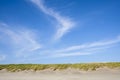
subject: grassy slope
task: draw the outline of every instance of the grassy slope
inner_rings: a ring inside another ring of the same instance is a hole
[[[8,69],[7,70],[12,72],[17,71],[26,70],[30,70],[31,69],[36,71],[37,70],[41,70],[48,69],[49,68],[53,70],[57,70],[57,69],[61,70],[69,68],[75,68],[76,69],[87,70],[85,71],[90,70],[97,70],[95,69],[103,67],[114,68],[120,68],[120,62],[115,62],[113,63],[89,63],[83,64],[85,63],[77,64],[14,64],[0,65],[0,70],[4,69]]]

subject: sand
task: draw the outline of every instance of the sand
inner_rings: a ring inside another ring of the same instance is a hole
[[[120,69],[116,69],[112,70],[112,69],[105,68],[103,69],[99,69],[96,71],[84,71],[72,69],[68,69],[60,71],[59,70],[55,71],[49,70],[37,71],[36,72],[31,70],[27,71],[13,72],[9,72],[5,70],[1,70],[0,73],[0,80],[120,80]]]

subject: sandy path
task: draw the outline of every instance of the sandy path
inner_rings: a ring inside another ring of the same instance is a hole
[[[0,80],[120,80],[120,71],[113,71],[105,70],[91,71],[93,72],[89,71],[88,72],[78,71],[72,71],[66,70],[68,71],[45,71],[35,72],[31,71],[27,72],[23,71],[25,72],[13,72],[13,73],[4,71],[2,72],[1,70],[0,75]]]

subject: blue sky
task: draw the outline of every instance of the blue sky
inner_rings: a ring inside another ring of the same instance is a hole
[[[44,64],[49,63],[74,63],[97,62],[119,62],[120,60],[120,1],[118,0],[0,0],[0,63],[2,64],[19,63],[40,63]]]

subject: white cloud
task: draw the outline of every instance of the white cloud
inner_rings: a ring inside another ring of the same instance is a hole
[[[63,49],[59,49],[51,50],[44,53],[46,53],[52,57],[67,57],[72,56],[87,55],[94,54],[94,53],[102,51],[100,50],[105,50],[112,47],[116,44],[120,42],[120,38],[118,37],[115,39],[106,40],[102,41],[98,41],[90,43],[79,45],[71,46]]]
[[[5,60],[6,56],[5,55],[1,55],[0,53],[0,61],[1,61]]]
[[[0,25],[0,32],[1,32],[7,36],[2,37],[4,38],[2,39],[6,38],[5,39],[7,38],[8,39],[4,41],[8,41],[11,45],[7,45],[8,48],[8,46],[14,48],[13,50],[15,51],[12,51],[18,55],[23,55],[23,56],[27,53],[29,53],[36,50],[41,48],[42,47],[41,44],[40,45],[36,39],[36,35],[35,37],[36,34],[32,31],[28,29],[21,30],[19,29],[13,29],[15,30],[11,29],[9,28],[11,27],[6,27],[5,25],[1,24]]]
[[[53,57],[67,57],[74,56],[87,55],[91,54],[91,53],[79,52],[70,52],[72,53],[68,52],[66,53],[60,53],[52,55],[50,56]]]
[[[91,43],[84,44],[80,45],[71,46],[57,51],[58,52],[64,52],[71,51],[84,49],[95,48],[105,47],[109,47],[109,46],[120,42],[120,38],[118,37],[115,39],[102,41],[99,41]]]
[[[54,40],[59,39],[65,34],[72,28],[75,26],[75,22],[73,22],[70,18],[62,16],[57,12],[55,11],[51,8],[46,7],[43,2],[43,0],[31,0],[31,2],[32,2],[36,5],[37,5],[40,10],[46,14],[53,17],[53,18],[57,20],[58,23],[57,26],[58,24],[57,28],[58,26],[57,31],[54,38],[56,39]]]

